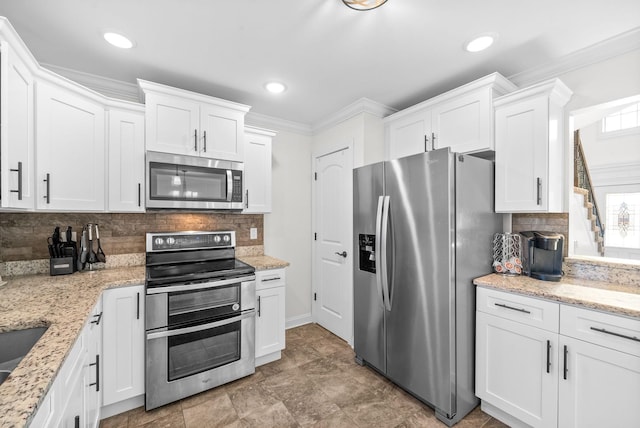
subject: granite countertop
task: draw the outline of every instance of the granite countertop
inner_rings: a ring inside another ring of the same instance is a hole
[[[48,326],[47,330],[8,378],[0,387],[0,427],[23,427],[40,404],[71,348],[76,340],[99,297],[104,289],[145,283],[145,266],[99,270],[52,277],[47,275],[29,275],[6,278],[7,284],[0,287],[0,332],[25,329],[35,327]],[[290,263],[268,256],[238,257],[258,270],[286,267]]]
[[[565,276],[558,282],[544,281],[531,278],[527,276],[509,276],[498,274],[490,274],[476,279],[472,282],[476,285],[560,302],[631,317],[640,318],[640,287],[636,285],[628,285],[602,281],[597,281]]]

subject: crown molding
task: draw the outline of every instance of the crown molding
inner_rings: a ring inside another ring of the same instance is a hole
[[[250,111],[245,117],[245,124],[249,126],[261,128],[274,129],[281,131],[286,131],[309,136],[313,135],[311,127],[309,125],[298,122],[291,121],[257,113]]]
[[[564,56],[549,63],[509,76],[508,79],[520,87],[528,86],[534,83],[553,78],[577,69],[581,68],[640,49],[640,27],[638,27]]]
[[[360,113],[368,113],[380,118],[383,118],[398,111],[397,110],[385,105],[367,98],[360,98],[360,99],[342,109],[326,118],[312,125],[312,132],[316,134],[336,125]]]
[[[78,71],[50,64],[40,64],[51,71],[108,97],[139,103],[141,102],[138,85],[105,77]]]

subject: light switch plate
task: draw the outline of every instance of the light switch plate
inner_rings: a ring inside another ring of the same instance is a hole
[[[257,239],[257,228],[250,228],[250,239]]]

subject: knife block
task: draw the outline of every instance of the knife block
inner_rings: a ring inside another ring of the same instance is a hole
[[[75,257],[60,257],[58,258],[50,258],[50,275],[52,276],[68,274],[73,274],[74,270]]]

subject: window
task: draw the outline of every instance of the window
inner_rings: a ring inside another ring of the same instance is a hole
[[[605,246],[609,247],[640,248],[640,193],[610,193],[606,195]]]
[[[618,112],[604,117],[602,121],[602,133],[608,133],[640,127],[640,103],[637,103],[629,106]]]

